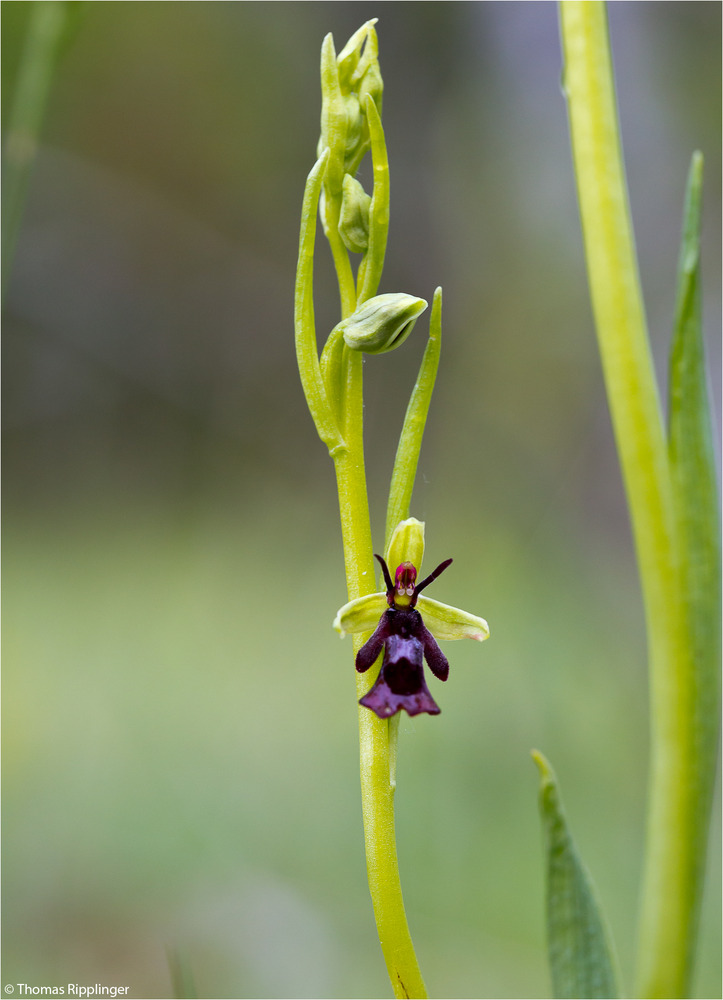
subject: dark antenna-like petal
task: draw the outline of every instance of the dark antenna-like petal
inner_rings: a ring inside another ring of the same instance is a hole
[[[449,558],[441,563],[434,571],[419,584],[415,588],[412,596],[411,605],[414,608],[419,593],[431,583],[452,563],[453,559]]]
[[[356,656],[356,670],[359,672],[364,672],[370,668],[381,652],[385,642],[391,633],[387,612],[385,612],[381,619],[377,628],[370,638],[359,650]]]
[[[392,581],[388,567],[384,558],[377,554],[373,554],[381,565],[387,589],[387,596],[393,595],[395,591],[394,585]]]
[[[424,650],[424,655],[429,666],[433,673],[442,681],[446,681],[449,673],[449,663],[445,655],[440,648],[431,632],[422,624],[417,633],[417,638],[422,642]]]

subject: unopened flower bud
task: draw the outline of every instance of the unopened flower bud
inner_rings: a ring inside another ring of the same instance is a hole
[[[361,253],[367,251],[369,238],[369,211],[371,200],[370,196],[366,194],[360,182],[347,173],[343,181],[343,190],[339,224],[339,232],[346,247],[350,252]]]
[[[354,93],[342,98],[346,122],[346,132],[344,148],[344,170],[348,173],[354,173],[368,147],[368,128],[366,124],[366,117],[361,108],[358,96]]]
[[[376,34],[374,27],[378,19],[374,18],[366,22],[353,34],[342,49],[337,58],[337,62],[340,85],[343,93],[347,93],[353,89],[357,89],[355,77],[359,77],[364,73],[371,62],[377,60],[378,54],[378,46]]]
[[[371,96],[381,117],[382,107],[383,83],[378,62],[374,61],[367,69],[361,81],[359,88],[359,99],[362,109],[365,109],[366,99],[367,95]]]
[[[403,293],[386,293],[368,299],[350,316],[337,326],[342,330],[344,341],[351,349],[370,354],[378,354],[393,350],[402,344],[409,335],[418,317],[427,307],[428,303],[423,299]]]

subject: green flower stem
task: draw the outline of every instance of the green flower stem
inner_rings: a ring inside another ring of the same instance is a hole
[[[637,997],[689,997],[689,981],[700,883],[699,840],[694,831],[701,820],[690,778],[698,772],[694,703],[695,672],[694,651],[686,617],[682,565],[684,557],[676,523],[675,502],[665,434],[647,334],[622,162],[605,5],[597,0],[561,0],[560,13],[565,62],[564,83],[568,101],[573,153],[593,308],[612,418],[630,509],[645,606],[650,661],[651,765],[646,856],[639,943]]]
[[[406,918],[398,867],[395,832],[394,807],[396,740],[390,738],[390,720],[382,720],[366,708],[359,706],[360,769],[363,817],[368,880],[380,942],[390,978],[396,997],[427,997]],[[345,393],[345,426],[347,447],[335,456],[348,593],[350,600],[376,591],[369,513],[364,468],[362,425],[362,354],[346,349],[344,360],[346,370]],[[357,698],[363,697],[368,687],[368,677],[357,674]],[[355,655],[369,635],[355,636],[354,651]],[[398,721],[392,729],[396,736]]]
[[[417,961],[407,923],[399,878],[394,821],[395,764],[396,752],[390,741],[391,720],[381,720],[372,712],[359,706],[362,798],[368,878],[380,941],[395,997],[427,998],[427,992]],[[365,694],[368,684],[358,682],[359,697]],[[355,637],[355,652],[359,649],[366,636]]]
[[[331,250],[338,281],[340,295],[341,313],[342,318],[349,317],[356,307],[356,286],[347,250],[339,233],[340,205],[340,199],[327,197],[325,201],[324,220],[324,228]]]
[[[335,462],[347,585],[349,600],[375,591],[375,577],[372,541],[365,472],[363,442],[363,375],[361,354],[344,348],[342,359],[343,384],[342,393],[344,427],[346,447],[335,456]]]
[[[390,978],[396,997],[427,997],[406,918],[397,859],[394,811],[396,740],[390,739],[390,724],[360,705],[358,710],[362,807],[368,880],[379,938]],[[344,390],[346,450],[338,453],[335,459],[349,600],[375,591],[376,587],[369,512],[364,467],[363,438],[362,354],[345,348],[342,364],[345,370]],[[367,692],[369,680],[366,675],[357,674],[357,699]],[[354,655],[369,636],[355,636]],[[399,723],[392,728],[395,736]]]
[[[400,715],[384,720],[360,706],[359,713],[362,789],[368,874],[379,934],[390,978],[397,997],[427,997],[426,988],[417,961],[406,918],[399,879],[394,822],[394,796],[396,785],[396,766]],[[435,293],[430,322],[430,335],[406,414],[394,464],[388,505],[384,549],[386,554],[394,527],[408,516],[423,434],[439,361],[441,342],[441,315],[442,293],[439,287]],[[367,692],[368,681],[359,674],[357,685],[359,698]],[[369,636],[355,636],[355,654]]]
[[[399,715],[383,721],[360,705],[359,712],[362,794],[368,876],[379,934],[390,978],[397,997],[427,997],[426,988],[417,961],[406,918],[399,879],[394,820],[394,800],[399,723]],[[395,461],[388,506],[384,552],[388,549],[392,533],[397,524],[408,517],[421,443],[438,366],[441,343],[441,311],[442,293],[439,287],[435,293],[430,323],[430,335],[407,411]],[[369,681],[359,674],[357,684],[359,698],[366,693]],[[355,654],[368,635],[355,636]]]

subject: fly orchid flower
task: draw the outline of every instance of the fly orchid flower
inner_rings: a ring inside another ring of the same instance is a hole
[[[423,667],[423,658],[437,678],[447,680],[449,665],[434,636],[443,639],[472,638],[482,642],[490,633],[485,620],[458,609],[419,595],[451,564],[452,559],[445,560],[429,576],[416,583],[424,547],[424,524],[412,518],[400,523],[393,534],[387,555],[391,565],[397,564],[393,581],[386,560],[375,554],[382,568],[387,591],[365,596],[352,601],[339,609],[333,627],[342,635],[368,631],[374,627],[373,634],[357,653],[356,670],[361,673],[369,669],[383,650],[384,654],[381,668],[373,686],[359,702],[384,720],[403,709],[411,716],[425,712],[436,715],[440,710],[427,687]]]

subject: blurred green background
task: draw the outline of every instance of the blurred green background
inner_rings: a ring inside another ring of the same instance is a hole
[[[136,997],[170,997],[169,954],[181,957],[202,997],[373,997],[390,995],[365,881],[358,780],[357,722],[350,640],[342,644],[329,625],[345,594],[333,471],[305,408],[292,349],[292,295],[301,197],[319,129],[318,53],[324,33],[333,31],[338,49],[364,20],[377,15],[392,189],[390,245],[382,288],[425,296],[444,287],[444,346],[412,510],[427,522],[428,566],[452,555],[456,561],[432,596],[486,616],[493,632],[489,643],[448,645],[452,678],[432,689],[443,715],[402,721],[397,801],[399,846],[409,922],[432,996],[543,997],[550,995],[544,948],[542,853],[531,748],[543,750],[557,769],[574,832],[599,888],[630,984],[642,845],[647,743],[645,641],[636,567],[591,320],[563,98],[556,7],[551,3],[90,2],[73,7],[48,104],[4,312],[4,982],[122,984]],[[631,199],[656,365],[664,382],[684,184],[691,152],[705,153],[704,302],[712,372],[720,366],[720,3],[618,3],[609,9]],[[426,317],[402,350],[366,363],[367,458],[376,545],[382,546],[384,506],[398,430],[425,341]],[[695,997],[720,997],[720,849],[717,799]],[[3,107],[6,121],[30,5],[4,2]],[[322,245],[318,258],[317,317],[320,338],[338,319],[333,275]]]

